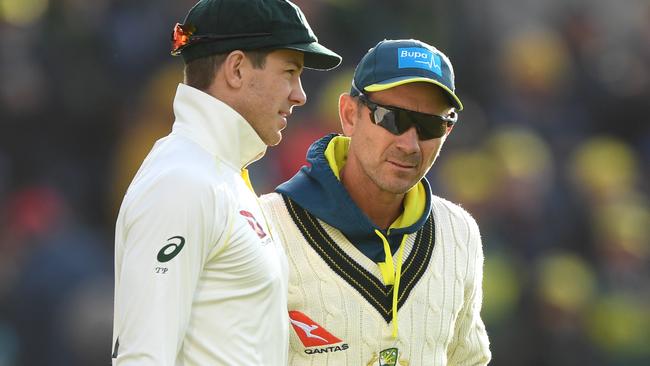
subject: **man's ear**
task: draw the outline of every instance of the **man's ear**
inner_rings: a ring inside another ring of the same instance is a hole
[[[359,107],[357,98],[353,97],[348,93],[342,93],[339,98],[339,113],[342,129],[345,136],[351,136],[353,133],[357,123],[359,119]]]
[[[232,88],[237,89],[241,88],[243,84],[243,69],[245,68],[248,61],[243,51],[239,50],[236,50],[229,53],[222,65],[222,69],[225,82]]]

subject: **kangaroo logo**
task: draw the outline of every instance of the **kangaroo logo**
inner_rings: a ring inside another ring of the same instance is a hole
[[[342,340],[334,336],[303,313],[298,311],[289,311],[289,316],[291,324],[297,336],[298,336],[305,347],[324,346],[342,342]],[[342,349],[347,349],[347,345],[346,347]]]
[[[327,340],[317,335],[312,334],[311,332],[321,327],[317,325],[310,325],[290,318],[290,322],[294,325],[302,329],[306,337],[310,338],[314,338],[327,342]]]

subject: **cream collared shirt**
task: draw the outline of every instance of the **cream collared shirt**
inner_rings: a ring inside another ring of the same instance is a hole
[[[266,146],[244,118],[226,104],[196,89],[180,84],[174,102],[175,119],[171,134],[157,141],[135,176],[122,203],[116,225],[115,254],[115,299],[112,366],[286,365],[289,322],[287,312],[287,263],[283,250],[266,221],[255,196],[240,174],[247,165],[263,156]]]

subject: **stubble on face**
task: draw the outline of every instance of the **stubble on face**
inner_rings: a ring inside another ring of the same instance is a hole
[[[420,181],[432,166],[440,151],[446,137],[423,141],[419,139],[414,128],[399,136],[394,135],[371,121],[368,110],[364,105],[358,105],[362,110],[360,114],[350,147],[350,155],[356,160],[363,173],[378,190],[394,195],[403,195]],[[450,109],[447,99],[433,86],[420,83],[402,85],[383,92],[374,93],[372,100],[381,104],[392,105],[412,110],[433,114],[443,114],[448,113]]]
[[[268,94],[268,87],[265,79],[256,75],[251,78],[248,84],[248,90],[250,91],[247,102],[250,107],[250,111],[248,121],[253,128],[262,140],[268,146],[275,146],[281,141],[282,137],[281,132],[287,125],[281,125],[279,116],[271,113],[264,113],[265,109],[270,109],[268,104],[272,103]]]
[[[268,54],[264,68],[260,69],[253,69],[246,84],[242,110],[244,116],[252,127],[267,146],[277,145],[282,139],[282,131],[287,125],[287,118],[291,113],[293,106],[304,104],[304,93],[299,81],[302,70],[303,56],[301,52],[286,50],[278,50]],[[288,75],[287,70],[297,70],[293,75]]]
[[[421,180],[430,169],[441,150],[442,142],[431,147],[433,151],[429,149],[425,152],[429,158],[424,160],[425,156],[421,150],[416,153],[407,154],[392,146],[387,149],[379,156],[368,154],[364,157],[359,157],[365,161],[360,165],[366,175],[379,190],[396,195],[401,195],[407,192]],[[372,152],[372,149],[365,149],[359,145],[360,150]],[[395,166],[396,163],[404,167]],[[372,144],[374,142],[370,141],[368,143]]]

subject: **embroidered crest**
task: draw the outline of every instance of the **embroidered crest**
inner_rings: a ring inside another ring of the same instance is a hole
[[[408,366],[409,362],[405,360],[399,360],[399,352],[398,348],[388,348],[381,351],[378,357],[376,353],[374,353],[372,359],[368,362],[367,366]]]

